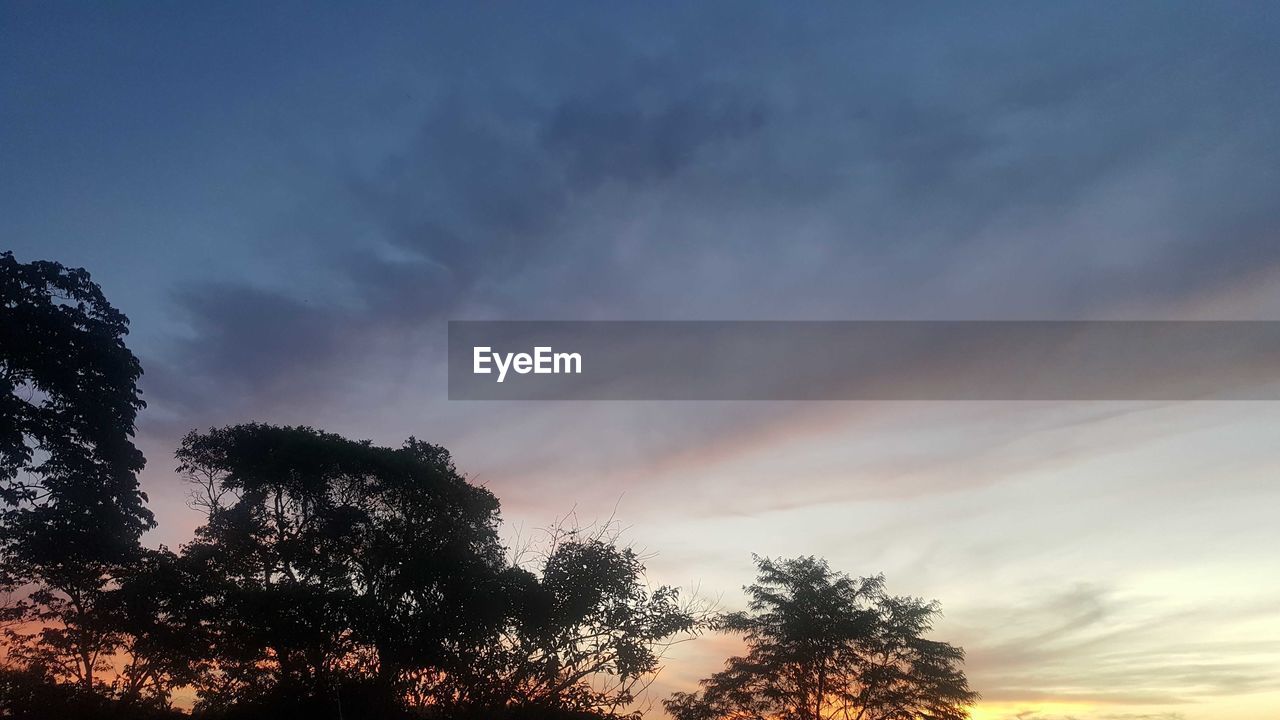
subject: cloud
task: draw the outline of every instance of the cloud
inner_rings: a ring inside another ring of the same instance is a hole
[[[1132,44],[1127,33],[1149,24],[1142,12],[1122,13],[1103,31],[1071,12],[1030,15],[1012,10],[963,19],[946,35],[944,19],[905,13],[853,18],[838,14],[771,34],[768,13],[733,17],[738,34],[759,39],[752,62],[736,63],[731,40],[687,27],[656,49],[644,36],[620,32],[621,18],[598,18],[600,37],[569,36],[571,48],[517,80],[496,74],[524,58],[499,54],[430,99],[411,137],[376,160],[354,158],[340,194],[321,204],[337,237],[327,267],[334,294],[298,286],[286,272],[273,287],[227,285],[186,289],[178,297],[195,334],[175,357],[217,382],[257,389],[343,354],[342,344],[365,344],[362,332],[335,339],[331,326],[377,328],[390,335],[455,316],[721,316],[734,307],[738,315],[939,316],[1107,316],[1217,289],[1280,261],[1272,230],[1280,220],[1272,195],[1279,157],[1255,111],[1275,106],[1275,94],[1262,82],[1278,62],[1240,20],[1185,11]],[[1200,42],[1229,35],[1239,40],[1232,52],[1194,53]],[[578,80],[561,74],[586,54],[594,66]],[[247,319],[237,308],[262,300],[262,311]],[[709,12],[693,22],[727,22],[722,13]]]
[[[369,337],[409,333],[476,305],[504,313],[528,303],[526,283],[557,254],[588,259],[574,274],[588,274],[612,252],[606,241],[582,246],[561,229],[583,211],[581,198],[613,185],[638,193],[690,167],[707,148],[738,141],[761,128],[765,110],[722,89],[706,86],[669,96],[659,78],[649,78],[653,90],[593,90],[561,100],[542,111],[512,120],[503,118],[491,99],[457,95],[431,111],[410,144],[385,159],[371,174],[347,177],[345,196],[335,199],[335,211],[350,228],[369,227],[373,240],[337,248],[326,271],[334,281],[321,291],[295,287],[292,277],[282,274],[274,287],[221,281],[181,289],[174,298],[190,332],[165,360],[189,385],[216,385],[222,399],[290,388],[302,396],[313,395],[352,355],[368,349]],[[158,397],[188,392],[180,384],[159,380],[152,384]]]
[[[1273,600],[1256,602],[1251,610],[1223,604],[1178,605],[1102,586],[1081,584],[1020,604],[963,608],[964,622],[979,622],[988,630],[965,643],[971,682],[981,690],[985,701],[999,704],[1058,703],[1165,706],[1280,690],[1274,669],[1280,658],[1280,640],[1223,640],[1224,627],[1260,619],[1277,620]]]
[[[643,88],[611,88],[606,92],[571,98],[559,104],[539,134],[544,148],[563,165],[571,186],[584,190],[609,181],[636,184],[666,180],[696,161],[702,149],[722,143],[737,143],[754,136],[766,121],[767,112],[759,102],[749,102],[712,87],[693,88],[683,97],[663,97],[665,83],[653,83],[647,91]],[[644,103],[646,95],[658,95],[657,103]]]
[[[689,496],[687,512],[751,513],[857,499],[909,499],[986,487],[1053,459],[1061,449],[1040,448],[1034,457],[976,463],[964,477],[938,469],[1026,431],[1016,418],[994,428],[967,418],[965,438],[902,424],[913,445],[888,458],[867,457],[857,422],[844,434],[823,429],[883,408],[685,408],[445,405],[442,378],[444,320],[457,318],[706,319],[993,318],[1172,317],[1170,306],[1227,288],[1278,264],[1277,153],[1267,119],[1278,95],[1269,81],[1278,59],[1240,19],[1174,17],[1155,26],[1139,11],[1117,15],[1105,29],[1068,10],[983,12],[972,18],[903,12],[792,21],[762,13],[706,11],[658,37],[619,18],[597,18],[599,32],[559,32],[531,22],[523,39],[484,56],[398,56],[411,70],[393,81],[413,110],[406,130],[374,118],[331,145],[357,149],[328,166],[331,190],[281,213],[270,256],[243,258],[251,282],[204,277],[184,284],[169,297],[186,334],[145,350],[148,430],[162,448],[188,428],[252,419],[310,423],[394,443],[410,432],[451,444],[516,508],[552,515],[574,501],[609,507],[625,492],[633,507],[662,504],[644,493],[678,486]],[[1235,40],[1230,51],[1207,52],[1226,33]],[[781,472],[803,473],[804,483],[778,485]],[[791,465],[768,462],[791,443]]]

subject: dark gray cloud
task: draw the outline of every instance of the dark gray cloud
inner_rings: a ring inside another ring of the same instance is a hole
[[[766,112],[763,106],[716,87],[681,89],[648,78],[646,85],[588,89],[555,102],[544,110],[527,109],[516,116],[493,98],[459,93],[431,112],[410,145],[387,159],[372,175],[352,179],[353,194],[384,240],[441,268],[463,293],[487,279],[517,279],[528,264],[556,263],[558,250],[574,250],[559,233],[583,209],[582,200],[614,184],[629,192],[667,181],[699,160],[705,151],[743,140],[760,128]]]
[[[694,162],[705,147],[723,143],[741,142],[761,129],[767,114],[762,105],[750,103],[710,87],[693,88],[687,97],[663,97],[660,82],[646,93],[642,88],[612,88],[610,92],[573,98],[560,103],[540,133],[542,143],[551,156],[563,164],[572,188],[587,189],[612,181],[637,184],[670,178]],[[647,107],[643,96],[656,92],[658,100]]]
[[[709,31],[724,16],[709,12],[662,40],[623,30],[626,18],[596,18],[599,36],[571,35],[540,64],[500,53],[461,77],[423,79],[432,89],[411,132],[376,155],[345,162],[335,194],[315,206],[331,237],[317,247],[334,291],[293,287],[286,271],[260,317],[241,323],[236,287],[225,284],[180,298],[203,349],[178,355],[199,358],[201,371],[249,387],[277,384],[277,374],[298,372],[297,346],[315,367],[345,362],[331,326],[360,327],[346,343],[364,347],[367,332],[401,335],[448,317],[681,317],[770,316],[879,317],[1107,316],[1118,307],[1149,309],[1226,286],[1280,259],[1271,231],[1280,218],[1273,195],[1280,151],[1272,139],[1277,93],[1266,80],[1280,62],[1249,14],[1204,13],[1189,7],[1167,17],[1129,8],[1100,23],[1094,14],[1067,10],[919,16],[913,13],[782,21],[766,12],[738,14],[731,23],[739,35],[759,42],[747,51],[735,37]],[[530,43],[552,31],[531,24]],[[266,359],[275,347],[288,361]]]
[[[704,86],[670,97],[660,79],[649,78],[650,88],[611,89],[568,97],[541,112],[505,119],[484,101],[455,96],[431,112],[407,147],[383,160],[371,173],[347,178],[348,194],[335,200],[345,222],[373,229],[372,243],[344,247],[335,253],[331,270],[338,293],[310,292],[301,298],[286,288],[270,289],[220,282],[181,291],[175,297],[193,335],[182,342],[174,358],[225,393],[291,387],[310,395],[305,381],[325,382],[318,371],[349,360],[353,349],[366,350],[370,335],[404,334],[458,312],[469,300],[507,312],[523,305],[542,268],[558,254],[583,260],[573,275],[600,273],[606,283],[619,268],[609,262],[609,238],[603,237],[581,244],[558,233],[583,211],[584,198],[603,191],[638,192],[660,185],[698,161],[705,154],[760,131],[767,110],[722,89]],[[158,383],[159,395],[177,388]]]

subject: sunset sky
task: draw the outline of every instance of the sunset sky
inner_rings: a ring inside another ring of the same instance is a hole
[[[391,445],[411,435],[450,447],[461,470],[502,499],[506,536],[525,535],[572,511],[583,522],[613,516],[651,557],[651,580],[683,585],[735,608],[752,573],[752,555],[819,554],[850,574],[886,573],[890,591],[939,599],[945,612],[936,636],[965,646],[979,720],[1275,720],[1280,708],[1280,406],[1266,402],[1116,403],[465,403],[446,400],[444,342],[447,319],[1280,319],[1280,5],[1186,2],[823,5],[800,12],[784,3],[331,4],[13,3],[0,4],[0,250],[86,268],[132,321],[131,346],[146,368],[139,443],[150,461],[142,479],[160,524],[146,542],[177,547],[199,522],[173,470],[176,441],[186,430],[251,420],[310,425]],[[719,667],[735,642],[712,635],[679,648],[654,692],[684,688]]]

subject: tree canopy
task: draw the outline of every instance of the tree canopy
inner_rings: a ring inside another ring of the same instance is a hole
[[[96,674],[122,640],[106,609],[116,579],[137,557],[140,535],[155,524],[135,476],[145,462],[132,441],[136,414],[144,405],[136,385],[142,367],[124,344],[129,322],[107,300],[87,272],[44,260],[22,264],[8,252],[0,253],[0,590],[31,589],[19,603],[4,610],[5,620],[33,631],[7,630],[11,654],[23,657],[58,678],[71,679],[92,690]]]
[[[496,531],[498,504],[492,494],[465,481],[442,448],[410,439],[402,448],[384,448],[307,428],[248,424],[188,434],[177,454],[180,470],[192,483],[197,503],[206,510],[207,520],[182,552],[188,576],[202,586],[206,597],[199,630],[209,638],[208,668],[198,683],[203,706],[225,707],[283,693],[322,702],[339,703],[344,683],[378,685],[389,698],[404,690],[405,672],[418,667],[454,668],[468,649],[487,639],[507,609],[506,570]]]
[[[620,545],[607,524],[594,530],[552,528],[517,597],[518,608],[501,630],[497,641],[484,647],[466,673],[453,677],[452,688],[478,707],[518,707],[544,710],[560,709],[606,717],[639,717],[642,713],[631,705],[660,669],[663,653],[670,644],[692,637],[705,625],[702,605],[693,598],[684,598],[671,586],[647,587],[643,561],[634,549]]]
[[[810,557],[777,560],[757,557],[758,580],[747,588],[748,610],[724,615],[714,625],[720,630],[744,637],[748,653],[728,659],[724,670],[702,681],[701,693],[676,693],[665,705],[676,720],[962,720],[977,697],[969,688],[961,666],[964,655],[959,647],[925,638],[940,610],[936,603],[886,594],[882,576],[855,578],[831,570],[825,561]]]
[[[673,635],[693,631],[696,618],[682,606],[674,588],[647,589],[639,556],[600,534],[559,533],[531,569],[509,562],[497,535],[498,503],[490,492],[465,481],[443,448],[410,438],[401,448],[384,448],[308,428],[248,424],[188,434],[178,452],[179,469],[192,483],[194,501],[208,517],[182,555],[183,577],[197,589],[186,596],[205,599],[182,621],[192,623],[186,636],[207,638],[202,670],[195,679],[202,710],[226,712],[238,707],[355,708],[376,708],[386,716],[407,704],[468,714],[527,708],[615,713],[630,705],[636,684],[657,670],[660,646]]]

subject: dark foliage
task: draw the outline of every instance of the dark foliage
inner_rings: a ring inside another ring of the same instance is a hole
[[[164,707],[121,702],[84,688],[77,684],[58,684],[54,678],[33,669],[20,670],[0,669],[0,717],[27,720],[177,720],[186,716],[178,711]]]
[[[939,611],[937,605],[914,598],[887,595],[882,577],[856,578],[832,571],[825,562],[808,556],[784,561],[757,557],[758,581],[747,589],[749,611],[724,615],[715,623],[718,629],[745,637],[748,654],[727,660],[726,669],[702,681],[702,693],[676,693],[665,705],[676,720],[746,720],[756,718],[783,720],[819,720],[852,717],[868,720],[963,720],[978,695],[970,691],[962,669],[963,651],[958,647],[924,638]]]
[[[183,552],[184,573],[206,600],[194,613],[192,633],[207,637],[209,652],[198,682],[202,707],[212,710],[258,701],[278,693],[336,705],[344,682],[359,681],[366,696],[378,689],[386,698],[404,695],[408,670],[427,667],[450,671],[465,661],[465,651],[488,639],[509,609],[508,573],[496,532],[498,503],[491,493],[464,481],[444,449],[411,439],[401,449],[382,448],[314,430],[252,424],[187,435],[179,451],[180,471],[192,480],[208,520]]]
[[[192,481],[196,503],[207,511],[207,520],[175,564],[169,607],[186,609],[172,617],[180,631],[161,636],[200,640],[193,649],[170,645],[182,657],[203,646],[194,680],[200,694],[199,710],[215,717],[236,717],[252,708],[311,708],[298,712],[389,715],[411,708],[462,713],[584,711],[617,714],[633,701],[636,686],[657,670],[661,648],[671,636],[692,630],[695,623],[672,588],[648,589],[643,583],[643,565],[635,553],[598,534],[559,533],[532,571],[508,563],[497,537],[497,500],[487,491],[465,482],[444,449],[412,439],[396,450],[305,428],[250,424],[188,434],[179,451],[180,470]]]
[[[123,640],[110,608],[115,580],[137,559],[139,535],[154,524],[135,477],[145,461],[132,442],[136,412],[144,405],[135,386],[142,368],[124,343],[128,320],[109,304],[85,271],[42,261],[23,264],[7,253],[0,253],[0,591],[25,590],[22,600],[4,610],[11,657],[44,667],[55,678],[79,682],[86,691],[95,689],[95,675]],[[38,629],[23,635],[21,622]]]
[[[606,717],[637,717],[639,712],[629,707],[659,669],[663,651],[672,643],[695,634],[702,625],[701,613],[690,603],[682,602],[677,589],[665,586],[649,589],[644,582],[644,565],[634,549],[620,546],[607,526],[593,532],[555,529],[533,573],[526,573],[515,599],[516,607],[495,641],[480,648],[465,671],[445,680],[442,687],[464,707],[519,709],[528,712],[568,710]]]

